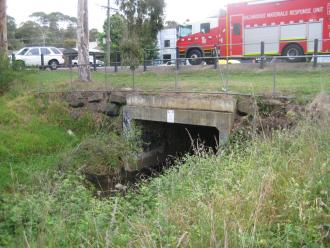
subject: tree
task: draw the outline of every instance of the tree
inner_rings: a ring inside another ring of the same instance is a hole
[[[14,50],[19,48],[23,46],[22,42],[19,41],[16,37],[17,28],[15,19],[12,17],[7,15],[7,31],[8,45],[8,49],[10,50]]]
[[[118,13],[116,13],[110,17],[110,27],[111,47],[111,51],[118,51],[120,47],[120,45],[122,41],[125,27],[124,26],[124,17]],[[108,23],[107,19],[104,23],[103,28],[104,32],[100,34],[98,42],[103,49],[106,50],[104,42],[103,42],[106,38],[106,31],[108,28]]]
[[[91,76],[89,62],[89,40],[88,17],[88,0],[78,0],[78,15],[77,36],[78,56],[79,70],[78,68],[79,73],[79,77],[81,81],[87,82],[91,80]]]
[[[171,21],[166,21],[165,24],[165,28],[176,28],[178,25],[179,24],[175,21],[173,21],[169,20]]]
[[[59,27],[62,26],[76,25],[77,23],[77,18],[66,15],[60,12],[52,12],[48,14],[47,14],[43,12],[35,12],[30,15],[31,19],[32,18],[40,25],[49,27],[51,31],[59,30]]]
[[[60,12],[52,12],[48,14],[43,12],[34,12],[29,16],[40,26],[39,30],[47,41],[47,43],[57,46],[66,46],[66,44],[72,43],[71,41],[76,38],[76,32],[77,18],[66,15]]]
[[[0,0],[0,53],[2,53],[6,54],[8,49],[7,32],[7,27],[6,8],[6,0]]]
[[[100,33],[99,33],[97,29],[94,28],[90,30],[89,33],[89,41],[91,42],[95,42],[98,38]]]
[[[138,61],[141,57],[143,53],[141,49],[149,48],[147,49],[152,49],[156,47],[156,39],[158,31],[163,28],[163,23],[165,3],[164,0],[118,0],[116,1],[124,15],[126,22],[126,27],[124,33],[124,38],[121,46],[123,54],[123,59],[125,62],[125,52],[129,56],[139,56],[136,58],[128,58],[128,61]]]
[[[45,35],[46,30],[37,23],[33,21],[27,21],[22,24],[16,31],[15,38],[16,38],[29,45],[40,45],[44,43],[44,39],[46,43],[46,39]]]
[[[8,39],[13,38],[15,38],[16,28],[17,30],[16,22],[14,18],[10,16],[7,15],[7,33]]]

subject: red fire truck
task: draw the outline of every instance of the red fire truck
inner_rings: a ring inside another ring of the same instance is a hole
[[[180,57],[189,59],[190,64],[196,65],[202,62],[201,57],[209,57],[213,56],[215,46],[219,51],[219,56],[243,57],[250,56],[258,56],[261,52],[261,41],[265,44],[264,49],[265,55],[279,55],[288,56],[289,60],[295,62],[303,60],[299,56],[306,54],[313,54],[315,39],[318,39],[318,49],[320,53],[330,53],[330,0],[255,0],[245,2],[229,4],[226,10],[221,10],[218,20],[218,25],[212,28],[208,23],[201,23],[199,31],[193,32],[192,25],[179,26],[177,45]],[[211,63],[212,59],[205,59],[206,63]]]

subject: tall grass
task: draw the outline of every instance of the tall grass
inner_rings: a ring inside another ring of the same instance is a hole
[[[234,149],[225,151],[218,156],[205,153],[194,156],[188,156],[163,175],[140,184],[138,191],[132,191],[124,196],[114,196],[108,199],[100,199],[93,197],[89,186],[81,177],[66,175],[55,176],[53,180],[44,182],[42,189],[38,188],[17,191],[9,196],[2,195],[0,211],[0,244],[7,247],[15,247],[22,244],[31,247],[329,247],[329,198],[330,128],[328,124],[318,124],[306,122],[292,132],[286,131],[277,132],[268,140],[261,139],[246,143],[242,146],[236,144]]]
[[[98,131],[101,119],[93,118],[92,114],[87,112],[78,118],[73,118],[70,113],[68,105],[55,98],[43,97],[36,97],[27,94],[10,92],[0,98],[0,191],[10,188],[12,184],[11,173],[15,174],[15,178],[22,183],[34,181],[34,173],[47,170],[54,167],[55,161],[59,160],[59,155],[65,151],[70,149],[80,142],[86,136],[93,134]],[[75,135],[67,133],[70,129]]]

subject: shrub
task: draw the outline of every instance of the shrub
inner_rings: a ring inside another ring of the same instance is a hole
[[[12,68],[7,57],[3,54],[0,54],[0,95],[1,95],[9,89],[11,84],[15,78],[16,77],[16,73],[15,72]]]
[[[124,136],[115,132],[103,132],[87,137],[74,149],[68,154],[62,163],[62,169],[65,169],[66,171],[79,170],[83,171],[84,173],[98,175],[117,175],[126,165],[135,166],[138,160],[138,156],[141,152],[142,148],[142,143],[140,138],[141,132],[134,125],[131,130]]]

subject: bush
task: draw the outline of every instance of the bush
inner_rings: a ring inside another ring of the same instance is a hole
[[[9,62],[9,60],[4,54],[0,54],[0,95],[9,90],[11,84],[14,80],[16,78],[17,74],[12,68]]]
[[[124,136],[115,132],[103,132],[87,137],[74,149],[68,154],[67,154],[60,167],[66,171],[71,171],[80,170],[86,174],[99,175],[118,175],[125,166],[135,167],[142,149],[141,134],[140,130],[133,125],[130,131]]]

